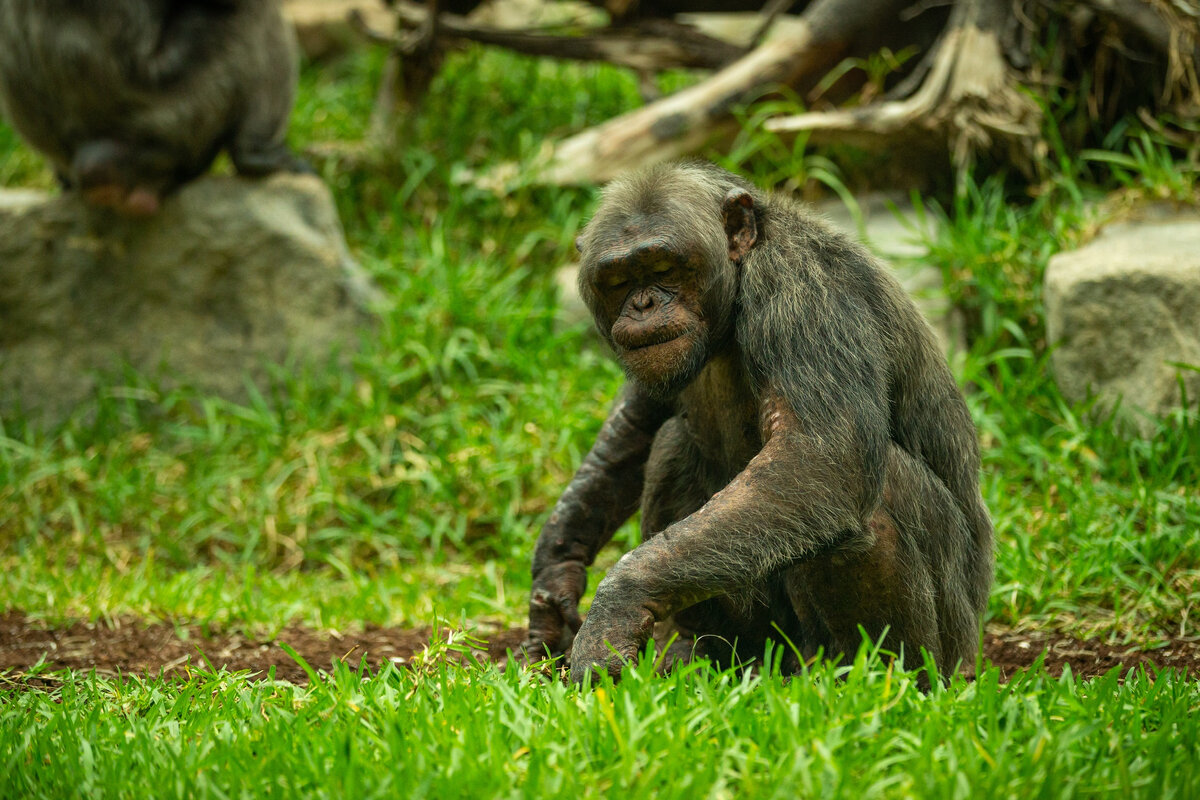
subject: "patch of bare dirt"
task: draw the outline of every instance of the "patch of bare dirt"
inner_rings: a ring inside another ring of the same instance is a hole
[[[1104,674],[1116,666],[1124,672],[1141,665],[1150,670],[1173,669],[1195,678],[1200,677],[1200,641],[1194,638],[1163,640],[1150,647],[1139,645],[1109,645],[1097,639],[1083,640],[1047,632],[1023,632],[1001,631],[984,633],[983,648],[985,659],[1000,669],[1001,674],[1006,680],[1019,670],[1031,666],[1037,657],[1045,653],[1044,665],[1048,673],[1057,678],[1068,665],[1075,676],[1092,677]]]
[[[188,669],[221,668],[252,671],[264,677],[273,666],[277,679],[304,684],[309,678],[303,668],[280,647],[280,642],[289,645],[315,670],[329,670],[335,660],[376,669],[389,662],[404,666],[422,653],[432,633],[429,629],[371,628],[355,633],[334,633],[289,625],[272,640],[260,640],[241,634],[204,635],[198,627],[145,623],[135,618],[122,618],[111,624],[77,622],[61,628],[46,628],[17,610],[0,614],[0,672],[22,674],[43,659],[50,669],[96,670],[99,674],[185,674]],[[1074,674],[1085,677],[1098,676],[1117,666],[1124,670],[1140,665],[1153,669],[1173,668],[1195,677],[1200,676],[1200,640],[1174,640],[1156,648],[1114,647],[1095,640],[1080,640],[1045,632],[988,632],[984,638],[984,658],[999,667],[1005,679],[1033,664],[1044,651],[1047,671],[1057,676],[1068,664]],[[488,643],[476,651],[477,655],[499,661],[524,638],[525,629],[479,630],[473,634]]]
[[[279,646],[282,642],[293,648],[313,669],[329,671],[336,660],[355,667],[362,663],[375,670],[390,662],[403,667],[423,652],[430,639],[431,629],[369,628],[355,633],[338,633],[293,626],[286,627],[271,640],[257,639],[240,633],[204,635],[198,627],[157,623],[148,625],[136,618],[120,618],[114,624],[77,622],[62,628],[47,628],[16,610],[0,614],[0,670],[26,671],[43,658],[50,669],[96,670],[100,674],[182,673],[189,669],[225,668],[229,670],[250,670],[264,676],[274,666],[276,679],[300,683],[308,682],[307,672]],[[524,637],[524,629],[488,631],[484,629],[473,635],[488,639],[486,651],[479,648],[477,655],[497,660],[504,657],[507,648],[515,648]]]

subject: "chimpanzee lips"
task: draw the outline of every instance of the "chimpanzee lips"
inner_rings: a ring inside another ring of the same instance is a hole
[[[685,334],[681,331],[663,330],[645,337],[633,338],[627,338],[625,342],[617,341],[625,351],[632,351],[646,349],[675,341]]]
[[[620,321],[613,328],[611,332],[614,343],[624,351],[634,351],[662,345],[674,341],[687,334],[689,330],[688,325],[674,324],[647,325]]]

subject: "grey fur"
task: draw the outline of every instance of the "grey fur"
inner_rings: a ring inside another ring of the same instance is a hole
[[[852,651],[860,642],[859,626],[916,665],[923,647],[944,671],[973,662],[993,572],[992,527],[978,488],[979,454],[972,420],[929,327],[889,271],[862,248],[788,198],[764,193],[728,172],[695,162],[657,167],[613,183],[580,240],[584,261],[580,284],[604,335],[612,320],[598,285],[597,254],[623,246],[631,231],[695,256],[693,280],[700,281],[708,333],[701,352],[665,371],[687,375],[667,389],[631,379],[619,407],[624,424],[606,427],[543,532],[533,566],[543,629],[546,601],[571,609],[583,587],[540,579],[560,563],[587,565],[625,516],[600,518],[593,503],[623,509],[640,494],[644,542],[609,571],[573,643],[572,668],[579,675],[592,663],[616,669],[608,647],[632,658],[655,626],[690,635],[688,645],[719,659],[735,657],[724,643],[738,640],[750,656],[780,629],[807,656]],[[730,260],[722,214],[729,194],[750,193],[758,239],[738,263]],[[644,472],[630,473],[628,463],[644,457]]]

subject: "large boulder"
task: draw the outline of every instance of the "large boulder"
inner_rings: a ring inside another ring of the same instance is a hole
[[[1120,398],[1128,420],[1143,433],[1154,425],[1139,409],[1158,415],[1180,406],[1180,375],[1191,403],[1200,397],[1200,372],[1178,368],[1177,363],[1200,365],[1200,214],[1156,207],[1140,213],[1139,218],[1105,227],[1098,237],[1080,249],[1053,256],[1047,268],[1044,293],[1048,340],[1057,347],[1052,353],[1052,368],[1060,389],[1069,400],[1078,401],[1092,391],[1098,395],[1098,410],[1108,412]]]
[[[165,202],[159,215],[143,220],[122,219],[84,206],[73,193],[51,197],[27,190],[0,191],[0,411],[19,406],[33,417],[53,422],[94,392],[101,374],[128,365],[171,384],[178,379],[228,398],[244,397],[246,377],[262,381],[269,365],[295,358],[327,359],[333,351],[348,352],[356,346],[373,290],[348,253],[330,192],[315,176],[279,175],[259,181],[213,176],[196,181]]]

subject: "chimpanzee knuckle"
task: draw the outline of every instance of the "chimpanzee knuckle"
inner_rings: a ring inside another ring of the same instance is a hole
[[[552,643],[558,641],[562,634],[562,626],[560,618],[543,615],[532,615],[529,621],[529,630],[527,634],[527,640],[536,643]]]
[[[593,644],[582,630],[575,638],[570,651],[569,662],[570,668],[573,675],[580,671],[587,670],[596,663],[600,655],[596,653]]]
[[[578,686],[597,682],[597,674],[592,663],[577,662],[573,655],[569,670],[570,679],[572,683]]]
[[[624,665],[636,660],[640,647],[637,642],[628,638],[615,635],[592,635],[583,640],[577,637],[569,657],[572,681],[582,683],[606,673],[617,680]]]
[[[577,683],[584,681],[592,670],[601,670],[611,672],[619,672],[621,662],[625,657],[613,652],[614,645],[606,639],[589,637],[585,641],[577,637],[570,654],[570,668],[572,677]]]
[[[647,583],[643,579],[642,571],[636,567],[622,567],[620,561],[598,585],[592,607],[620,607],[636,604],[647,595]]]
[[[546,639],[531,636],[521,643],[519,650],[522,660],[527,663],[539,662],[549,658],[554,658],[562,655],[564,651],[558,650]]]
[[[616,681],[619,677],[621,666],[620,662],[612,663],[599,661],[595,662],[589,662],[571,666],[570,671],[571,681],[577,685],[597,684],[602,676],[607,673]]]

